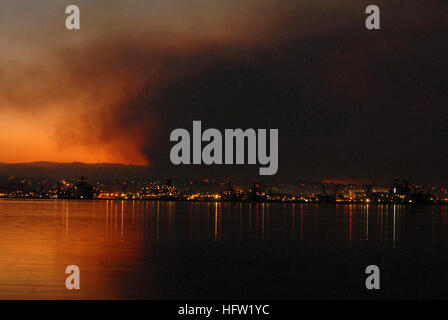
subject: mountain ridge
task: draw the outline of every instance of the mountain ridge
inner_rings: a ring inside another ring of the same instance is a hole
[[[150,166],[145,166],[128,164],[110,163],[94,163],[72,162],[61,162],[39,161],[33,161],[35,162],[13,163],[8,163],[0,162],[0,175],[27,177],[33,178],[38,177],[42,177],[57,178],[61,177],[68,178],[76,178],[81,176],[85,176],[90,179],[115,178],[123,178],[149,176],[151,170]]]

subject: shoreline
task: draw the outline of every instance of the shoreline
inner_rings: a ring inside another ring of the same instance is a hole
[[[32,198],[10,197],[0,197],[0,200],[10,200],[17,201],[15,200],[38,201],[57,201],[61,200],[70,201],[85,201],[89,202],[94,201],[125,201],[129,202],[133,201],[144,202],[180,202],[203,203],[239,203],[262,204],[268,204],[272,203],[283,204],[294,204],[317,205],[357,205],[370,206],[393,205],[397,205],[409,207],[422,206],[439,206],[448,205],[448,203],[441,202],[427,203],[398,203],[374,202],[370,203],[356,202],[332,202],[302,201],[298,200],[294,201],[269,200],[265,201],[261,200],[260,201],[246,200],[200,200],[178,199],[141,199],[101,198],[86,199],[72,198]]]

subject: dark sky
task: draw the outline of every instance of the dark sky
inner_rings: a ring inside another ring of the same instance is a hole
[[[3,157],[3,161],[41,160],[140,163],[148,162],[155,172],[170,175],[257,176],[258,166],[173,167],[169,160],[169,133],[177,127],[191,130],[192,120],[202,120],[204,128],[279,128],[279,178],[318,179],[350,179],[388,181],[394,176],[406,177],[419,182],[446,182],[448,175],[448,86],[447,1],[260,1],[257,5],[246,1],[190,1],[170,1],[163,5],[156,0],[158,16],[147,2],[131,1],[127,10],[119,10],[127,1],[117,1],[105,12],[95,5],[83,15],[81,34],[72,39],[70,33],[58,31],[55,37],[67,39],[56,46],[40,34],[39,43],[24,51],[33,58],[38,47],[45,59],[33,62],[29,56],[20,60],[5,56],[3,60],[16,61],[11,66],[0,66],[0,106],[9,113],[9,123],[15,119],[10,113],[33,111],[29,123],[45,122],[54,108],[60,109],[60,116],[46,123],[49,139],[44,148],[51,157],[46,158],[44,153],[16,158]],[[381,9],[381,30],[369,31],[364,28],[365,6],[376,3]],[[101,27],[96,26],[94,17],[107,16],[96,21]],[[147,17],[140,13],[145,10],[152,12]],[[116,21],[108,30],[107,21]],[[52,10],[50,15],[56,17],[58,10]]]

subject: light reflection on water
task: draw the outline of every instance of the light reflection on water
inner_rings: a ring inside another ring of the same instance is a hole
[[[230,244],[237,255],[242,243],[261,243],[300,248],[333,246],[343,248],[355,248],[367,245],[399,248],[416,242],[423,244],[447,242],[446,206],[436,206],[410,207],[398,205],[323,205],[263,203],[175,202],[115,201],[70,201],[66,200],[44,201],[26,201],[1,199],[0,204],[0,298],[24,299],[43,298],[117,298],[128,297],[128,293],[142,275],[150,276],[157,273],[160,267],[156,258],[148,258],[148,252],[157,253],[162,244],[173,243],[182,251],[190,246]],[[65,267],[71,264],[79,265],[81,272],[81,290],[77,292],[65,290]],[[177,255],[169,253],[163,257],[181,266],[185,261],[177,261]],[[150,285],[156,280],[148,279],[143,290],[151,290]]]

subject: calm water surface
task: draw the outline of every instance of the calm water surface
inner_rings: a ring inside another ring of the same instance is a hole
[[[126,201],[4,200],[0,201],[0,299],[124,299],[269,298],[303,299],[308,298],[447,298],[448,279],[445,274],[448,267],[447,206],[410,207],[395,205],[326,205],[280,204],[165,202]],[[378,264],[381,270],[381,290],[373,293],[364,289],[365,267],[370,264]],[[81,273],[81,290],[68,291],[65,287],[65,267],[73,264],[79,266]]]

